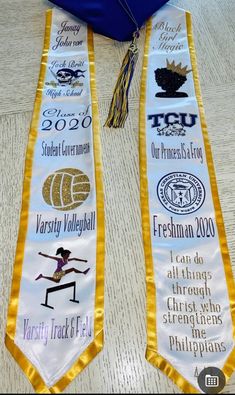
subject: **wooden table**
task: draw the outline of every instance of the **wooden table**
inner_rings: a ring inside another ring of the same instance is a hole
[[[130,115],[125,129],[113,131],[101,130],[106,216],[106,277],[105,300],[105,328],[106,336],[104,349],[66,390],[70,393],[179,393],[178,388],[159,371],[153,368],[145,359],[146,334],[145,303],[145,270],[141,226],[139,184],[138,123],[141,64],[142,55],[140,57],[131,90]],[[41,0],[0,0],[0,67],[1,71],[0,106],[0,165],[1,170],[0,189],[1,222],[0,231],[0,304],[1,308],[0,321],[1,338],[4,338],[7,310],[18,228],[25,153],[39,70],[44,32],[44,11],[52,5],[48,2]],[[234,186],[235,166],[234,98],[235,78],[234,37],[235,2],[231,0],[175,0],[170,2],[192,11],[194,32],[200,78],[209,135],[211,140],[221,201],[231,258],[235,263],[235,190]],[[96,67],[100,117],[103,126],[107,114],[112,92],[120,65],[128,44],[116,42],[95,34]],[[33,389],[16,363],[6,349],[2,340],[0,348],[0,392],[33,393]],[[235,393],[235,374],[225,389],[225,393]],[[143,52],[144,29],[141,33],[140,46]]]

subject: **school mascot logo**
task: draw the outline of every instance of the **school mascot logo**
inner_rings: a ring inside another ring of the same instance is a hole
[[[171,123],[166,126],[162,128],[157,128],[158,133],[156,134],[159,136],[185,136],[186,134],[186,129],[184,129],[184,126],[178,121],[173,122],[175,123]]]
[[[83,86],[83,84],[82,79],[85,78],[85,74],[86,70],[80,70],[82,69],[74,70],[73,70],[69,68],[62,68],[55,72],[50,68],[49,69],[55,80],[54,81],[46,82],[46,85],[50,85],[54,87],[54,88],[59,87],[70,86],[73,88]]]

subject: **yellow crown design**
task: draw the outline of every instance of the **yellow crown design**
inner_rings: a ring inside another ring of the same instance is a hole
[[[168,60],[169,59],[166,59],[167,65],[167,69],[173,72],[175,72],[183,76],[187,76],[185,75],[192,71],[193,70],[187,70],[187,64],[185,67],[181,67],[182,63],[181,62],[177,65],[176,66],[174,59],[171,64]]]

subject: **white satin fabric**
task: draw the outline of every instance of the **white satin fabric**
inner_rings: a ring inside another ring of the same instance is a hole
[[[221,369],[234,346],[232,331],[232,324],[229,299],[215,215],[198,104],[196,97],[187,34],[186,11],[166,4],[153,16],[148,58],[146,97],[146,147],[148,188],[151,237],[156,293],[156,320],[158,353],[163,357],[189,382],[198,389],[197,376],[204,367],[213,366]],[[187,66],[186,80],[178,90],[175,97],[163,97],[172,94],[164,90],[164,81],[157,83],[154,72],[158,69],[166,69],[184,74],[184,66]],[[179,92],[185,92],[180,97]]]

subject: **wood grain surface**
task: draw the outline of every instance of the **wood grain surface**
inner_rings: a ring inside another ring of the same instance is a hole
[[[140,80],[142,61],[142,54],[139,59],[130,94],[130,115],[124,130],[111,131],[101,127],[103,171],[105,196],[106,226],[105,332],[105,345],[103,350],[66,390],[67,393],[180,393],[177,387],[159,371],[145,361],[146,338],[145,285],[145,272],[140,213],[138,127]],[[4,346],[4,335],[19,220],[25,152],[37,83],[43,42],[45,17],[44,11],[52,5],[48,2],[41,0],[0,0],[0,68],[1,72],[0,93],[0,207],[1,218],[0,231],[0,304],[1,308],[0,321],[0,393],[34,393],[32,387],[14,360]],[[193,18],[193,26],[199,72],[205,111],[214,159],[220,196],[231,259],[235,263],[235,191],[234,184],[235,170],[234,93],[235,83],[234,34],[235,0],[175,0],[169,2],[191,11]],[[128,44],[116,42],[95,34],[95,51],[97,84],[101,125],[104,124],[117,74]],[[235,393],[235,374],[222,392],[227,393]],[[141,54],[143,50],[145,32],[143,28],[141,32],[140,42]]]

